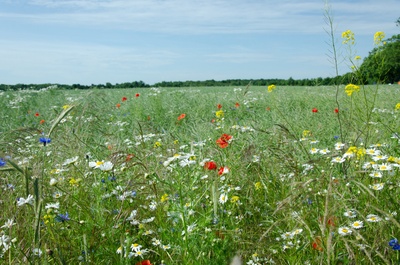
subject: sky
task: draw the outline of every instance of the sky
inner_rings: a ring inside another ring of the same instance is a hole
[[[400,29],[395,22],[400,16],[400,0],[332,0],[327,3],[323,0],[0,0],[0,84],[34,84],[51,83],[84,85],[141,81],[151,85],[163,81],[250,79],[292,78],[297,79],[335,76],[335,69],[332,60],[332,47],[328,32],[330,27],[326,20],[326,11],[333,21],[334,35],[340,74],[349,73],[348,58],[358,55],[364,58],[374,48],[373,35],[378,31],[384,31],[387,38],[400,33]],[[341,33],[349,29],[355,33],[356,44],[351,47],[342,44]]]

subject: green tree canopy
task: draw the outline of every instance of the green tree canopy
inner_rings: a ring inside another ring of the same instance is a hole
[[[361,73],[364,80],[363,81],[367,83],[378,83],[376,82],[394,83],[400,81],[400,33],[384,41],[384,44],[378,47],[374,48],[364,60],[360,68]]]

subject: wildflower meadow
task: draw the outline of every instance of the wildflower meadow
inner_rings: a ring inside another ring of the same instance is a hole
[[[228,264],[236,254],[244,264],[397,264],[400,260],[400,225],[399,221],[400,175],[400,86],[380,84],[365,86],[357,82],[357,64],[353,68],[356,80],[353,84],[312,87],[270,86],[178,88],[163,88],[70,90],[44,89],[37,91],[1,91],[2,115],[0,137],[0,257],[3,264]],[[353,35],[347,31],[342,45],[351,45]]]

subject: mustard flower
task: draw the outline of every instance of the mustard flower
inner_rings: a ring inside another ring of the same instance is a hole
[[[346,85],[345,89],[345,93],[349,96],[350,96],[354,93],[352,92],[358,92],[360,89],[360,87],[356,85],[352,84],[347,84],[349,85]]]
[[[396,104],[395,109],[396,110],[400,110],[400,102]]]
[[[231,202],[231,203],[235,203],[239,202],[239,198],[240,200],[239,196],[234,195],[233,197],[232,195]]]
[[[164,202],[168,201],[169,197],[169,195],[167,194],[163,194],[160,201],[163,202]]]
[[[271,92],[277,87],[273,84],[272,84],[268,86],[268,92]]]
[[[374,36],[374,41],[375,45],[379,45],[383,43],[382,42],[385,37],[385,33],[381,31],[379,31],[375,33]]]
[[[355,41],[354,33],[350,30],[347,30],[342,33],[342,39],[344,39],[342,43],[344,44],[348,44],[350,41],[350,44],[354,45]]]
[[[254,185],[256,190],[257,190],[261,189],[262,185],[261,182],[256,182]]]
[[[217,118],[221,118],[224,117],[224,111],[221,109],[217,111],[216,110],[215,114]]]
[[[357,56],[359,55],[355,56],[354,60],[357,60],[355,61],[360,60],[361,60],[361,56]]]

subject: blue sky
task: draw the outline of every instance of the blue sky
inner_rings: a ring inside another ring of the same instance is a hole
[[[298,79],[334,76],[334,70],[329,58],[331,47],[327,44],[330,40],[325,30],[329,29],[324,20],[325,1],[320,0],[112,0],[0,0],[0,84],[28,83],[97,84],[109,82],[113,84],[141,80],[148,84],[164,81],[246,79],[271,78]],[[396,27],[395,21],[400,17],[400,0],[331,0],[330,3],[340,61],[351,54],[366,57],[373,47],[373,36],[376,31],[384,31],[387,37],[400,33],[400,27]],[[341,33],[348,29],[355,33],[356,43],[351,52],[341,44]],[[343,61],[340,65],[340,75],[350,70]]]

